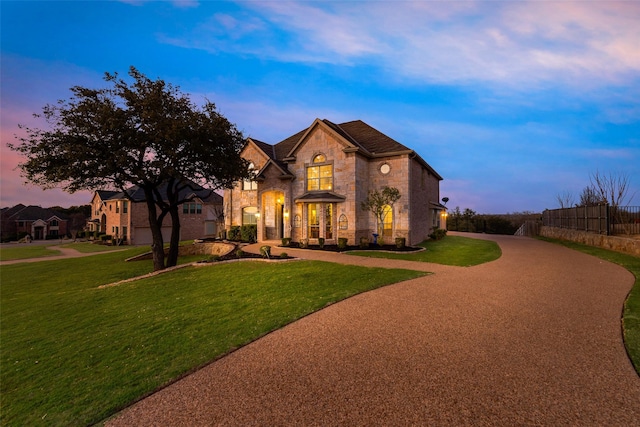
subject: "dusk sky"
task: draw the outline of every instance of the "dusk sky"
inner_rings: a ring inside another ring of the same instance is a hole
[[[448,206],[474,209],[477,213],[537,212],[558,206],[556,195],[570,191],[576,200],[594,172],[629,175],[631,182],[632,205],[640,205],[640,1],[529,2],[343,1],[314,2],[124,1],[2,1],[1,5],[1,170],[0,208],[20,203],[63,207],[90,203],[91,192],[68,193],[25,185],[16,167],[21,157],[6,147],[19,132],[18,123],[43,128],[47,123],[33,118],[46,104],[69,98],[71,86],[105,87],[104,72],[117,72],[124,77],[132,64],[151,79],[159,78],[178,86],[198,104],[209,100],[246,135],[273,144],[309,126],[316,117],[338,123],[359,119],[418,152],[442,177],[440,196],[450,198]]]

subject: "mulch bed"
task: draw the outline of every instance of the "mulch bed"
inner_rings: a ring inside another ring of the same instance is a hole
[[[343,249],[340,248],[336,245],[324,245],[322,249],[317,245],[310,245],[306,248],[302,249],[317,250],[335,252],[358,251],[383,251],[407,253],[420,251],[422,248],[407,246],[400,248],[394,245],[376,245],[370,244],[365,248],[358,246],[348,246]],[[291,242],[289,246],[282,246],[280,245],[277,247],[286,249],[287,247],[296,248],[301,248],[298,242]]]

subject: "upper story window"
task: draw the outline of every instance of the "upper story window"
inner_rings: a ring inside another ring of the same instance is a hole
[[[183,214],[201,214],[202,212],[202,204],[193,202],[194,203],[184,203],[183,206]]]
[[[58,221],[54,219],[55,220],[51,220],[49,223],[50,226],[57,226],[59,225]]]
[[[325,154],[318,154],[313,159],[312,165],[307,167],[307,191],[333,190],[333,164],[328,162],[327,162]]]
[[[122,204],[123,202],[122,212],[124,213],[128,213],[128,201],[123,201]]]
[[[242,189],[246,191],[255,190],[257,190],[257,182],[253,180],[249,179],[245,179],[244,181],[243,179],[243,185]],[[253,163],[250,163],[248,168],[253,174],[255,167]]]

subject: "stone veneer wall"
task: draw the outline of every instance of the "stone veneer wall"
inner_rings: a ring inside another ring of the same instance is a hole
[[[232,243],[218,242],[211,243],[195,243],[191,245],[183,246],[179,246],[179,256],[196,255],[216,255],[223,256],[228,254],[236,248],[236,245]],[[153,252],[148,252],[128,259],[125,261],[133,261],[153,259]],[[169,249],[165,248],[165,254],[167,254]]]
[[[636,256],[640,256],[640,239],[634,239],[615,236],[609,236],[581,231],[554,227],[542,226],[540,230],[540,235],[546,237],[567,240],[588,245],[630,254]]]

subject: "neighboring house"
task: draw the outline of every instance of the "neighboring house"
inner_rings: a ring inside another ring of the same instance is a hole
[[[64,214],[37,206],[27,206],[19,204],[10,208],[6,208],[1,211],[1,229],[2,240],[16,240],[27,235],[34,240],[41,240],[66,236],[68,232],[68,217]]]
[[[89,231],[98,231],[110,235],[114,238],[126,240],[129,244],[144,245],[152,243],[152,236],[148,220],[148,211],[143,190],[136,186],[127,189],[128,197],[122,192],[98,190],[94,193],[91,203],[92,215],[87,227]],[[179,208],[180,222],[180,240],[187,240],[205,237],[215,237],[218,233],[217,224],[221,222],[222,206],[222,198],[219,194],[191,183],[189,187],[181,192],[181,198],[194,198],[189,202],[185,203]],[[171,234],[171,218],[168,213],[163,222],[162,232],[165,242],[169,241]],[[161,194],[166,194],[166,189],[161,189]]]
[[[372,240],[372,233],[376,232],[376,219],[371,212],[362,210],[361,205],[371,190],[380,190],[385,186],[398,188],[402,196],[390,209],[385,219],[383,237],[390,244],[395,237],[405,237],[407,244],[415,244],[427,239],[433,228],[442,227],[440,212],[445,209],[439,202],[439,183],[443,178],[414,151],[359,120],[338,124],[325,120],[316,119],[309,127],[273,146],[250,137],[241,154],[255,171],[255,179],[242,182],[224,193],[225,213],[225,228],[246,224],[258,224],[258,241],[290,237],[294,242],[306,238],[312,244],[324,237],[326,244],[336,243],[338,238],[348,238],[348,244],[357,244],[362,236]]]

